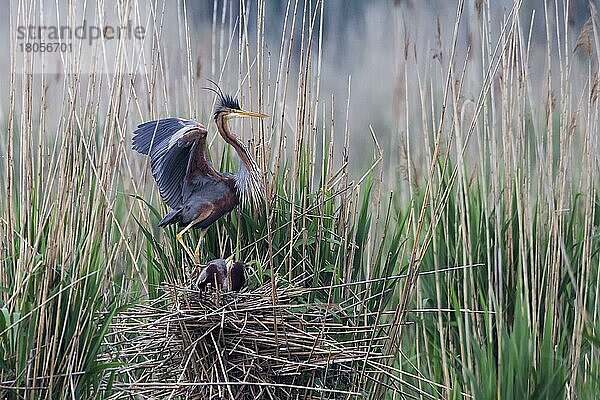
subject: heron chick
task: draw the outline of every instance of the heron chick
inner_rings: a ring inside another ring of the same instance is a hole
[[[239,291],[245,286],[245,277],[244,273],[245,269],[245,264],[239,261],[232,263],[228,263],[227,260],[221,259],[216,259],[209,262],[199,275],[197,281],[198,289],[203,290],[210,284],[217,288],[221,289],[226,292],[231,291]]]

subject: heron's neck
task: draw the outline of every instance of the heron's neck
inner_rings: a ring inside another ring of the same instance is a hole
[[[216,120],[218,131],[226,142],[233,146],[240,159],[240,168],[244,168],[248,171],[251,171],[254,166],[257,168],[256,164],[249,153],[249,151],[229,129],[227,121],[222,114]]]
[[[233,147],[237,154],[240,160],[238,171],[235,175],[238,194],[242,203],[252,202],[257,205],[263,193],[261,171],[246,147],[240,141],[229,129],[227,122],[223,115],[219,115],[216,120],[217,127],[223,139]]]

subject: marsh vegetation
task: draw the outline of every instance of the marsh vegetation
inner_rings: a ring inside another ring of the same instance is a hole
[[[191,360],[183,358],[164,375],[163,352],[187,342],[167,340],[172,327],[159,321],[179,321],[189,273],[189,260],[175,240],[175,229],[156,228],[166,209],[155,189],[147,161],[131,150],[131,133],[140,122],[170,115],[197,119],[209,128],[209,151],[216,168],[232,171],[238,163],[231,149],[219,139],[211,119],[214,95],[202,89],[208,77],[236,96],[247,109],[272,115],[268,121],[236,123],[231,127],[249,146],[263,172],[265,199],[259,208],[244,207],[208,229],[202,256],[207,260],[232,254],[249,265],[247,289],[240,301],[254,317],[272,321],[261,309],[281,306],[280,320],[296,328],[315,317],[319,324],[288,340],[275,333],[267,353],[279,373],[289,372],[277,349],[284,348],[298,357],[297,369],[314,366],[273,386],[256,386],[263,397],[360,398],[592,399],[600,392],[600,195],[599,35],[596,8],[559,0],[547,2],[470,1],[446,2],[224,1],[205,2],[130,1],[111,4],[77,1],[74,7],[16,0],[1,31],[12,43],[3,49],[0,109],[0,281],[0,396],[8,398],[145,398],[190,396],[210,384],[186,373]],[[84,51],[76,40],[72,52],[65,52],[58,69],[45,58],[18,51],[17,26],[83,23],[144,26],[145,38],[127,42],[96,40]],[[324,348],[336,342],[357,346],[350,366],[314,360],[306,336]],[[246,375],[228,372],[218,356],[203,372],[214,371],[214,382]],[[365,327],[345,334],[324,330],[327,325]],[[208,393],[233,397],[233,389],[224,384]],[[250,329],[229,313],[226,321]]]

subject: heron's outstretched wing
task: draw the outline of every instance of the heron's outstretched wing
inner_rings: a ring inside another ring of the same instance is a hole
[[[202,126],[198,122],[191,120],[186,120],[178,118],[167,118],[141,123],[133,133],[132,144],[132,148],[142,154],[146,155],[150,155],[151,150],[160,144],[163,140],[171,138],[174,134],[182,128],[188,126]]]
[[[133,136],[133,149],[143,154],[149,155],[151,159],[151,169],[163,200],[173,209],[178,208],[182,200],[182,190],[190,156],[194,142],[198,139],[203,139],[197,145],[200,151],[204,152],[205,141],[207,132],[204,126],[195,121],[176,118],[168,118],[149,122],[139,125]]]

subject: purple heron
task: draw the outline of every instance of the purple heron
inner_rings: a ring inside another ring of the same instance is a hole
[[[257,206],[264,195],[261,172],[251,154],[238,137],[229,130],[228,121],[233,118],[242,117],[268,118],[265,114],[244,111],[235,97],[223,94],[221,90],[208,89],[219,95],[214,112],[214,119],[220,136],[233,147],[240,159],[239,169],[234,173],[221,172],[215,169],[207,158],[206,149],[207,129],[196,121],[177,118],[168,118],[147,122],[139,125],[133,134],[133,150],[150,157],[151,170],[162,198],[171,209],[159,223],[160,228],[174,223],[184,228],[177,233],[177,239],[187,253],[198,265],[201,242],[207,228],[217,220],[230,212],[241,203]],[[183,235],[193,228],[202,229],[200,238],[193,253],[183,240]]]

